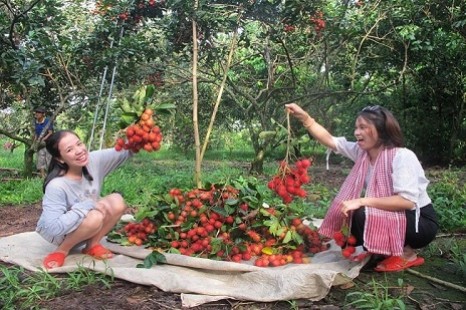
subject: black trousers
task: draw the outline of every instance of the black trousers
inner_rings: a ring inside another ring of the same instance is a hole
[[[420,209],[420,217],[418,227],[418,232],[415,231],[415,223],[416,221],[415,210],[409,210],[405,211],[407,223],[406,227],[405,246],[408,245],[415,249],[423,248],[433,241],[438,231],[438,223],[436,213],[431,203]],[[357,239],[357,245],[363,245],[363,238],[365,219],[365,206],[353,212],[351,232]]]

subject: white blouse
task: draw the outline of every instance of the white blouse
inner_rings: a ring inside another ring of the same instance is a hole
[[[424,170],[416,155],[410,150],[406,148],[398,148],[393,161],[393,171],[392,176],[394,192],[404,198],[413,202],[415,205],[413,209],[421,208],[431,203],[431,200],[427,192],[427,187],[430,181],[426,178]],[[348,142],[345,137],[334,137],[334,141],[336,146],[336,153],[344,156],[355,162],[360,154],[365,151],[360,148],[356,142]],[[366,177],[366,185],[372,174],[371,166]]]

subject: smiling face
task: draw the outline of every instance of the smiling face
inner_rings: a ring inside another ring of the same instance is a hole
[[[81,169],[88,164],[89,158],[87,149],[84,143],[75,135],[71,133],[65,133],[58,143],[58,147],[60,154],[60,160],[64,162],[68,165],[71,170]]]
[[[358,144],[362,149],[370,153],[379,149],[381,144],[377,130],[374,124],[361,116],[356,119],[354,134],[356,138]]]

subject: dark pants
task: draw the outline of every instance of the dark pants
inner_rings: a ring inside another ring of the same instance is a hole
[[[435,237],[437,233],[438,227],[437,217],[432,204],[430,204],[420,209],[420,217],[418,227],[418,232],[415,231],[415,210],[411,210],[405,211],[407,221],[406,228],[405,245],[408,245],[414,249],[422,248],[428,245]],[[365,219],[365,208],[360,208],[353,212],[351,232],[357,239],[357,245],[363,245],[363,238]]]

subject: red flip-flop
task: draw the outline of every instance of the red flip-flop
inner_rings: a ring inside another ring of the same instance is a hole
[[[390,256],[379,263],[374,269],[375,271],[382,272],[395,272],[404,270],[408,268],[414,267],[422,265],[425,261],[423,257],[418,257],[414,260],[410,261],[403,258],[399,256]]]
[[[63,266],[66,255],[65,253],[61,252],[52,252],[46,256],[43,262],[44,268],[45,266],[48,270],[49,269],[55,268]]]
[[[111,251],[99,244],[97,244],[92,247],[88,249],[83,249],[81,253],[89,255],[96,259],[102,260],[112,258],[114,254]]]

